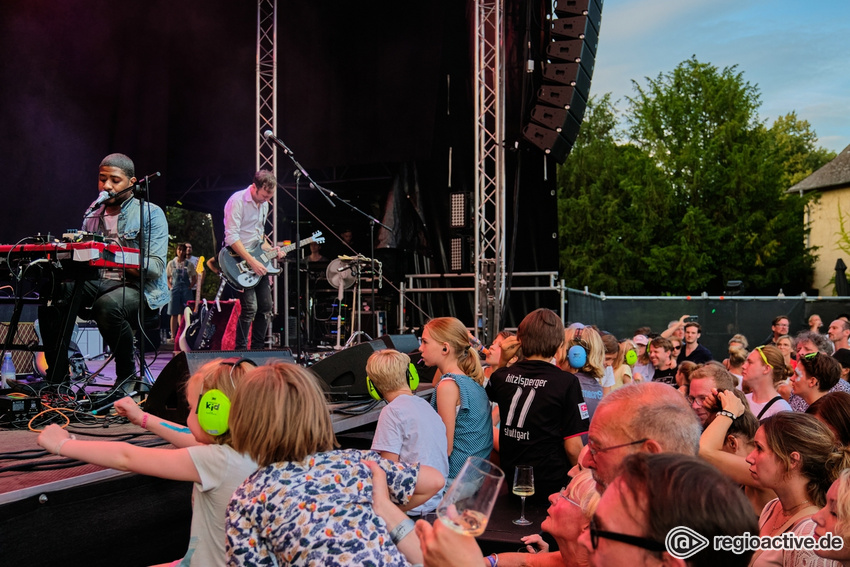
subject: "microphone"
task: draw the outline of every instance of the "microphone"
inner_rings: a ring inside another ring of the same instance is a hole
[[[101,204],[110,199],[114,197],[113,193],[106,191],[101,191],[98,197],[94,203],[90,207],[86,212],[86,216],[87,216],[96,210]]]
[[[271,130],[266,130],[263,134],[264,138],[274,143],[283,149],[286,154],[291,156],[295,153],[287,147],[284,142],[275,136]]]

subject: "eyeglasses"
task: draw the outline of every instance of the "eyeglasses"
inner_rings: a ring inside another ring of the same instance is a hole
[[[606,531],[597,529],[595,517],[591,519],[589,527],[590,538],[593,550],[597,550],[599,538],[610,539],[608,540],[617,541],[644,549],[657,552],[662,552],[666,551],[666,547],[664,543],[647,538],[625,534]]]
[[[764,347],[760,346],[755,348],[755,349],[760,355],[765,365],[771,368],[773,368],[773,367],[768,361],[763,351],[763,348]]]
[[[675,351],[677,350],[681,350],[681,345],[677,345],[679,346],[673,346],[673,350]]]
[[[699,405],[703,405],[703,404],[708,397],[708,396],[703,395],[699,396],[692,396],[688,395],[687,397],[686,395],[686,400],[692,405],[696,402],[700,403],[699,404]]]
[[[649,438],[644,438],[642,439],[622,444],[604,448],[599,448],[594,441],[588,440],[587,444],[590,455],[594,457],[599,453],[605,452],[624,447],[641,444],[645,443]]]
[[[819,353],[819,351],[814,351],[816,352],[813,352],[802,355],[802,357],[808,360],[812,360],[816,358]]]
[[[559,496],[570,503],[576,506],[577,507],[581,508],[581,505],[577,502],[568,496],[568,487],[563,487],[559,492]]]

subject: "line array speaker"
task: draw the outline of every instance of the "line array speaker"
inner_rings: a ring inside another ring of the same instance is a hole
[[[602,5],[600,0],[555,0],[553,7],[554,16],[550,22],[548,31],[551,40],[545,48],[545,60],[541,62],[541,84],[537,91],[537,102],[530,112],[530,121],[523,129],[524,138],[559,162],[564,161],[575,143],[586,108],[598,44]]]

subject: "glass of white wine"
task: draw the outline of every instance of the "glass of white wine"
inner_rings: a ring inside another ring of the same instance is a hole
[[[439,518],[445,525],[459,533],[476,537],[484,532],[504,478],[504,472],[497,466],[486,460],[476,457],[469,457],[440,502],[436,511]]]
[[[524,517],[524,512],[526,497],[533,495],[535,491],[534,486],[534,482],[533,467],[529,465],[519,465],[515,467],[514,478],[512,492],[521,497],[522,505],[520,518],[513,520],[513,524],[525,526],[533,523]]]

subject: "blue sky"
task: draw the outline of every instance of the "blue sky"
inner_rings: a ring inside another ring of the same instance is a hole
[[[720,69],[737,65],[745,80],[758,87],[761,95],[760,117],[770,124],[779,116],[795,110],[799,119],[808,120],[819,137],[819,145],[838,153],[850,143],[850,0],[666,0],[604,0],[599,45],[591,88],[591,96],[610,92],[620,111],[626,108],[625,96],[634,96],[632,79],[645,86],[645,78],[672,71],[679,63],[695,55],[700,62],[713,64]]]

